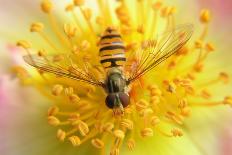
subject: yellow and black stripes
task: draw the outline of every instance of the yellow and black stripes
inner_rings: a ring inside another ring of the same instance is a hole
[[[99,54],[101,58],[101,63],[105,68],[118,67],[123,66],[126,60],[125,53],[125,47],[123,43],[122,39],[120,35],[117,31],[116,29],[111,28],[107,28],[105,32],[101,38],[99,45]]]

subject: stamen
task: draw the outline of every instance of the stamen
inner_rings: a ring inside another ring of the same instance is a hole
[[[129,139],[127,142],[127,146],[130,151],[134,150],[135,146],[135,140],[133,139]]]
[[[52,89],[52,93],[54,96],[58,96],[61,95],[61,94],[63,90],[63,86],[58,84],[57,84],[55,85],[54,85]]]
[[[91,143],[92,143],[93,146],[99,149],[102,149],[104,146],[104,142],[101,140],[97,138],[96,139],[92,139]]]
[[[153,130],[150,128],[145,128],[141,130],[141,136],[145,138],[146,137],[152,137],[153,135]]]
[[[119,130],[115,130],[113,133],[115,137],[120,139],[124,139],[125,135],[125,133],[121,130],[117,129]]]
[[[57,134],[57,136],[58,140],[59,140],[63,142],[66,137],[66,135],[65,131],[64,131],[60,129],[58,129]]]
[[[59,108],[57,106],[52,106],[54,107],[50,107],[48,110],[48,116],[54,116],[59,112]]]
[[[49,116],[48,119],[48,123],[53,126],[58,126],[60,124],[60,120],[58,119],[54,116]]]
[[[79,128],[80,133],[82,136],[86,136],[89,132],[89,127],[88,126],[85,122],[81,121],[80,121],[78,125],[78,130]]]
[[[70,142],[71,142],[73,146],[79,146],[81,143],[81,141],[79,137],[77,136],[72,136],[68,138]]]

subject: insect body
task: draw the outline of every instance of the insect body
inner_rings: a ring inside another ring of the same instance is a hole
[[[101,65],[105,68],[106,74],[105,80],[103,81],[96,79],[94,75],[83,69],[79,66],[71,64],[65,68],[63,63],[62,65],[50,62],[48,58],[34,55],[30,55],[24,56],[24,60],[29,64],[33,66],[42,71],[52,73],[56,75],[65,77],[81,81],[104,88],[107,94],[105,101],[108,108],[113,109],[114,113],[119,114],[123,113],[124,108],[128,106],[130,102],[130,98],[128,94],[128,85],[147,73],[159,64],[177,52],[190,38],[192,34],[193,30],[193,26],[188,24],[182,25],[170,30],[155,38],[146,41],[146,44],[141,45],[139,49],[128,57],[126,59],[125,52],[125,47],[121,37],[117,30],[113,28],[107,28],[104,33],[100,40],[99,45],[99,49],[100,61]],[[124,72],[126,66],[132,66],[129,69],[129,76],[125,77]],[[135,62],[126,61],[135,58],[137,58]]]
[[[107,71],[107,77],[105,83],[105,88],[108,95],[106,98],[106,104],[109,108],[113,109],[118,112],[123,111],[123,108],[127,107],[129,104],[129,96],[127,92],[126,91],[127,88],[125,76],[124,78],[123,73],[123,65],[125,65],[126,60],[125,51],[125,47],[124,45],[121,37],[117,30],[112,28],[107,28],[105,32],[101,38],[99,43],[100,47],[99,50],[99,54],[101,58],[100,62]]]

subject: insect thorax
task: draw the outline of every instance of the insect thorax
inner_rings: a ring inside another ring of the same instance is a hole
[[[117,68],[113,67],[115,68],[112,68],[108,71],[106,80],[105,85],[106,83],[106,90],[108,93],[112,93],[125,92],[126,86],[127,88],[126,81],[126,80],[123,75],[121,70]]]

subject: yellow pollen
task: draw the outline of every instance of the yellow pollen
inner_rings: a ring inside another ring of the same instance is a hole
[[[81,143],[81,141],[79,137],[77,136],[72,136],[67,139],[72,143],[73,146],[79,146]]]
[[[53,7],[53,6],[50,0],[43,0],[41,4],[41,8],[43,12],[48,13],[50,13]]]
[[[97,139],[92,139],[91,143],[92,143],[93,146],[99,149],[102,149],[104,146],[104,142],[102,140],[95,138]]]
[[[58,140],[63,141],[64,141],[65,137],[66,139],[66,134],[63,130],[59,129],[58,128],[57,135]]]

